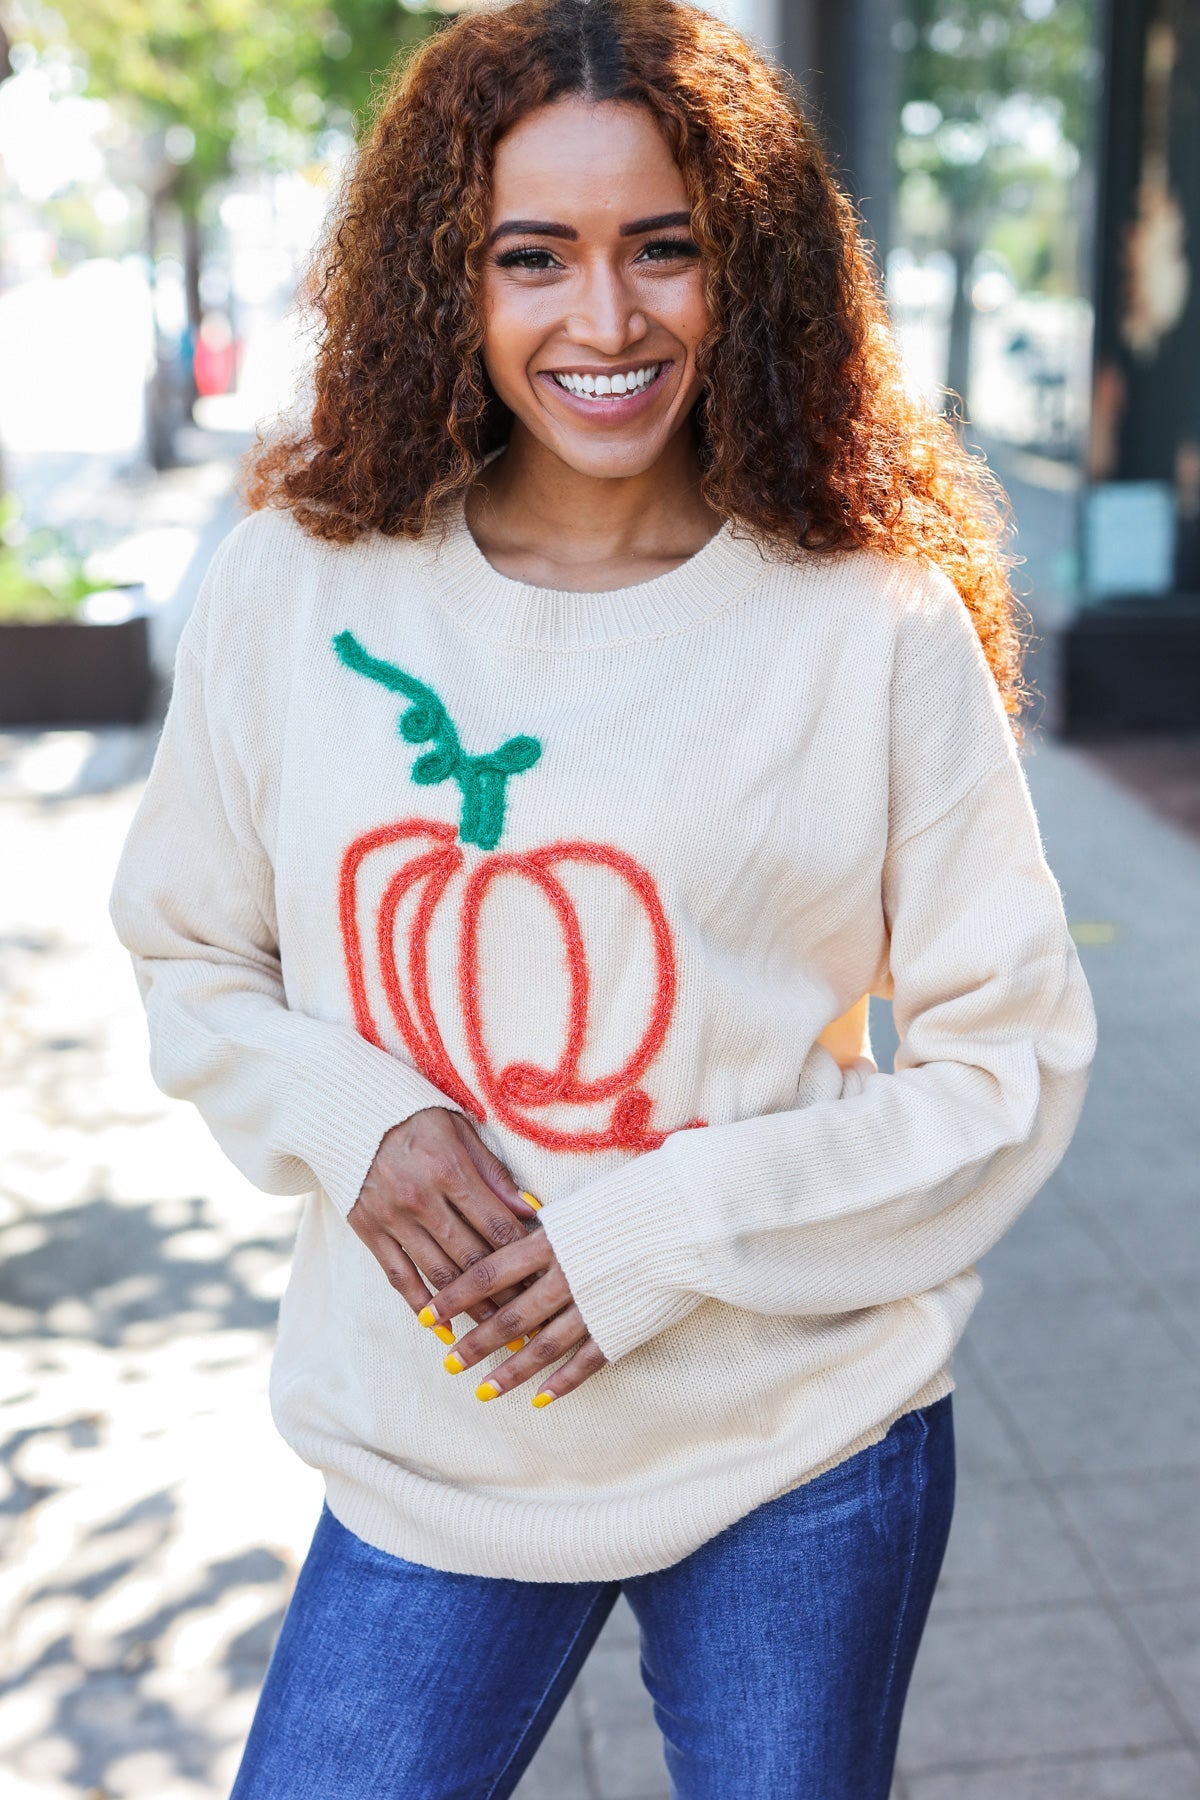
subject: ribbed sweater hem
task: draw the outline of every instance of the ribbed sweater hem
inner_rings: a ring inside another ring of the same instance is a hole
[[[353,1534],[386,1554],[450,1572],[532,1581],[607,1581],[629,1579],[673,1565],[758,1506],[811,1481],[883,1439],[899,1417],[937,1401],[956,1387],[949,1361],[918,1391],[827,1459],[796,1476],[794,1445],[786,1444],[744,1468],[708,1483],[689,1480],[628,1499],[510,1499],[426,1481],[388,1464],[371,1452],[340,1445],[340,1460],[352,1466],[325,1469],[326,1497],[331,1513]]]

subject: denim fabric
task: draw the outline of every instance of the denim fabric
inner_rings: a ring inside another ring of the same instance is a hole
[[[231,1800],[500,1800],[512,1794],[623,1589],[640,1624],[641,1670],[663,1738],[673,1800],[726,1800],[736,1792],[777,1800],[888,1800],[904,1698],[945,1549],[954,1505],[955,1463],[951,1395],[899,1418],[881,1441],[813,1480],[755,1509],[673,1566],[622,1582],[542,1583],[443,1572],[388,1555],[361,1542],[324,1509],[275,1649]]]

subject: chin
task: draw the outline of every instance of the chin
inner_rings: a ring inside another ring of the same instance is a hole
[[[572,440],[551,442],[548,446],[559,459],[575,472],[597,479],[615,479],[636,477],[649,471],[662,455],[667,445],[656,436],[653,441],[638,441],[626,445],[612,444],[605,446]]]

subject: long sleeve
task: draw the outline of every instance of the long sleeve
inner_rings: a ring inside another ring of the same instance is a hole
[[[765,1314],[835,1314],[920,1294],[971,1267],[1013,1223],[1062,1159],[1082,1108],[1097,1039],[1093,1003],[1044,853],[1029,791],[1000,698],[969,616],[945,576],[933,576],[899,635],[892,681],[890,830],[880,878],[899,1049],[892,1074],[861,1063],[846,1078],[824,1046],[813,1044],[801,1071],[795,1109],[673,1134],[663,1145],[553,1204],[542,1220],[589,1330],[611,1361],[684,1317],[706,1297]]]
[[[123,848],[110,898],[110,913],[117,935],[130,953],[149,1023],[152,1074],[164,1093],[194,1102],[222,1149],[249,1180],[268,1193],[295,1194],[322,1187],[343,1214],[350,1211],[385,1131],[426,1106],[458,1107],[414,1069],[368,1041],[349,1025],[290,1009],[281,972],[271,863],[254,824],[255,775],[239,761],[226,713],[218,713],[209,690],[212,668],[205,655],[204,614],[221,575],[224,545],[212,565],[177,653],[172,697],[150,776]]]

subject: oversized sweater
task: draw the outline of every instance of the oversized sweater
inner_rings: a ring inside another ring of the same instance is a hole
[[[146,1003],[156,1082],[196,1105],[231,1162],[266,1193],[306,1195],[270,1380],[274,1419],[298,1455],[324,1472],[331,1511],[381,1550],[447,1570],[538,1580],[617,1579],[668,1566],[753,1508],[878,1441],[898,1415],[953,1390],[952,1354],[982,1290],[976,1264],[1029,1203],[1063,1156],[1080,1113],[1095,1048],[1095,1016],[1006,715],[968,611],[945,574],[923,560],[863,551],[785,558],[726,526],[687,562],[661,577],[605,593],[547,590],[499,575],[452,507],[445,528],[414,543],[371,533],[346,548],[310,539],[283,510],[243,519],[217,549],[181,641],[165,729],[118,868],[110,909]],[[538,1381],[481,1405],[345,1220],[385,1132],[430,1105],[460,1109],[543,1209],[539,1217],[606,1366],[550,1408],[530,1406]],[[900,1043],[892,1072],[875,1067],[866,1030],[869,994],[891,999]]]

